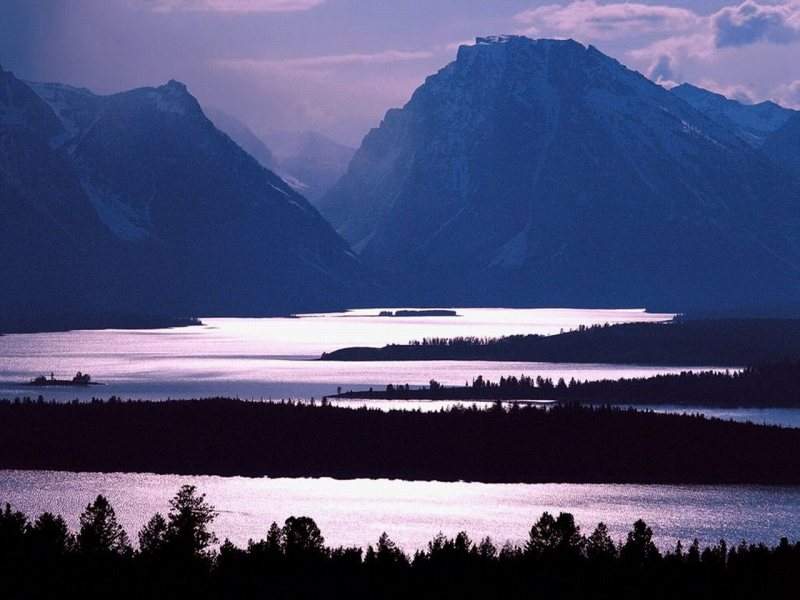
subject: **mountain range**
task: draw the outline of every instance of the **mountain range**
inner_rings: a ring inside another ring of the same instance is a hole
[[[218,315],[271,314],[339,307],[355,302],[369,278],[346,244],[308,201],[214,126],[184,85],[173,80],[165,85],[104,96],[60,84],[27,84],[6,71],[0,72],[0,190],[2,194],[2,262],[0,274],[7,290],[0,301],[4,320],[12,325],[40,319],[49,314],[113,314]]]
[[[35,328],[37,322],[85,323],[100,314],[113,324],[129,316],[268,315],[368,305],[637,306],[678,311],[795,310],[800,300],[800,113],[770,102],[749,106],[686,83],[669,91],[597,50],[570,40],[533,40],[518,36],[496,36],[459,47],[456,60],[425,80],[402,109],[391,109],[348,161],[351,150],[319,135],[272,132],[265,140],[235,118],[213,109],[206,111],[179,81],[104,96],[59,83],[29,83],[0,68],[0,279],[0,330]],[[320,213],[303,195],[313,196]]]
[[[294,184],[297,190],[309,199],[316,206],[323,195],[331,188],[346,171],[355,149],[337,142],[317,132],[309,131],[302,132],[282,131],[271,131],[264,135],[273,149],[279,165],[278,169],[287,181]]]
[[[215,126],[228,135],[243,149],[254,157],[263,166],[280,175],[288,184],[314,204],[332,187],[345,172],[355,150],[337,142],[317,132],[271,131],[263,135],[258,135],[247,125],[237,118],[217,108],[206,108],[205,111]]]
[[[773,104],[746,107],[690,86],[669,91],[597,50],[570,40],[533,40],[518,36],[496,36],[459,47],[456,60],[426,79],[403,108],[389,110],[380,125],[367,134],[344,176],[319,204],[321,211],[367,263],[398,282],[418,304],[542,306],[643,306],[676,309],[796,306],[800,296],[800,182],[788,169],[800,140],[790,129],[798,115]]]

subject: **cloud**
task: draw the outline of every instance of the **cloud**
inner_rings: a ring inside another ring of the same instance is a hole
[[[786,106],[800,106],[800,61],[790,60],[794,56],[800,56],[800,0],[730,0],[727,6],[718,7],[712,12],[703,15],[694,4],[677,7],[667,0],[657,3],[592,0],[568,0],[561,3],[553,3],[523,11],[513,16],[523,33],[540,37],[572,37],[581,41],[597,44],[612,55],[623,56],[630,65],[665,87],[671,87],[682,81],[691,81],[729,97],[748,103],[771,98]]]
[[[775,101],[784,106],[800,109],[800,80],[796,80],[786,84],[781,85],[773,92],[772,96]]]
[[[661,39],[641,48],[628,51],[627,56],[640,66],[648,77],[659,83],[667,81],[681,81],[684,77],[682,70],[683,65],[688,62],[707,62],[712,58],[713,46],[710,42],[708,35],[701,33],[695,33]]]
[[[650,67],[648,76],[655,81],[659,82],[666,81],[673,81],[675,78],[675,74],[671,57],[665,54],[663,54],[657,58],[655,62]]]
[[[359,65],[382,64],[428,59],[432,57],[434,53],[427,51],[410,51],[387,50],[375,53],[357,53],[276,59],[219,59],[214,61],[215,66],[238,69],[272,69],[276,68],[289,69],[316,69],[350,65]]]
[[[784,44],[800,40],[800,2],[794,1],[776,5],[760,4],[752,0],[747,0],[737,6],[726,7],[711,16],[715,44],[718,48],[743,46],[761,42]]]
[[[527,26],[525,33],[539,35],[552,34],[571,36],[582,40],[591,39],[606,40],[637,35],[686,31],[697,26],[701,18],[691,10],[671,6],[634,3],[619,3],[601,4],[593,0],[580,0],[564,5],[552,4],[523,11],[515,16],[515,20]]]
[[[230,13],[254,13],[307,11],[322,4],[326,0],[134,0],[156,12],[207,12]]]

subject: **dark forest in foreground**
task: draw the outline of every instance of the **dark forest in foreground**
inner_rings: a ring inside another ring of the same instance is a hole
[[[689,371],[676,374],[661,374],[645,378],[624,378],[616,380],[582,381],[560,379],[556,382],[548,378],[525,376],[502,377],[496,382],[485,380],[480,375],[468,386],[443,386],[433,379],[427,387],[415,388],[401,384],[389,384],[384,389],[356,390],[335,394],[332,398],[380,399],[401,400],[415,399],[436,400],[551,400],[555,401],[608,404],[671,404],[692,406],[747,407],[800,407],[800,363],[794,362],[753,367],[733,372],[708,371],[696,372]]]
[[[547,410],[532,407],[455,409],[440,412],[390,411],[214,399],[190,401],[82,403],[0,403],[0,468],[268,476],[327,476],[339,478],[394,478],[420,480],[507,482],[591,482],[800,484],[800,430],[731,422],[697,416],[659,414],[601,407],[591,408],[566,405]]]
[[[354,361],[471,360],[529,362],[560,362],[700,366],[740,366],[800,359],[800,319],[765,319],[679,319],[665,323],[636,323],[585,327],[555,335],[519,335],[496,338],[433,338],[413,341],[406,345],[389,345],[382,348],[353,347],[322,354],[322,360]]]
[[[109,502],[101,495],[81,513],[77,535],[70,531],[63,518],[45,512],[32,521],[7,505],[0,513],[0,584],[4,598],[19,599],[64,597],[65,590],[80,598],[304,598],[460,598],[682,598],[796,598],[800,545],[783,538],[775,547],[740,542],[729,547],[725,541],[702,549],[696,541],[662,553],[653,542],[651,529],[639,519],[623,541],[614,540],[602,522],[586,536],[569,513],[543,514],[534,522],[524,543],[499,545],[488,538],[473,542],[464,531],[451,538],[438,534],[426,547],[409,557],[385,533],[369,548],[327,547],[322,532],[310,517],[289,517],[281,528],[277,523],[265,527],[266,537],[240,548],[226,540],[216,549],[212,526],[217,512],[193,486],[183,486],[171,501],[167,515],[155,514],[138,534],[138,546],[135,550]]]

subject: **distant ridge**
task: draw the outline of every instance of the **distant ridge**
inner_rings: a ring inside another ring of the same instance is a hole
[[[798,112],[769,101],[748,105],[688,83],[684,83],[672,89],[672,93],[685,100],[700,112],[722,124],[727,124],[733,129],[738,131],[744,140],[755,147],[761,147],[767,138],[778,130]]]

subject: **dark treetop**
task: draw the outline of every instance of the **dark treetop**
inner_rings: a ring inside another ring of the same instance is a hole
[[[645,378],[625,378],[616,380],[582,381],[560,379],[556,382],[549,378],[526,376],[501,377],[496,383],[477,376],[469,386],[445,386],[432,379],[428,386],[413,388],[408,385],[389,384],[385,388],[347,391],[330,397],[335,398],[380,399],[473,400],[542,400],[610,404],[679,404],[691,406],[754,407],[800,407],[800,362],[791,362],[746,368],[741,371],[708,371],[658,375]]]
[[[0,583],[5,599],[61,598],[68,589],[73,597],[126,599],[163,598],[292,598],[407,599],[626,598],[796,598],[796,574],[800,564],[800,544],[782,538],[777,546],[749,545],[743,541],[731,547],[724,541],[702,550],[697,540],[685,547],[679,540],[674,549],[663,553],[653,542],[653,531],[641,520],[636,521],[624,540],[614,541],[602,522],[587,536],[569,513],[543,514],[533,524],[524,543],[499,545],[488,537],[475,542],[463,531],[452,538],[440,534],[410,557],[384,533],[368,548],[326,546],[322,532],[310,516],[288,517],[282,527],[273,521],[262,539],[250,540],[244,549],[226,540],[216,549],[212,525],[217,512],[192,485],[180,487],[166,516],[156,513],[138,533],[138,548],[133,548],[109,501],[101,494],[80,514],[80,528],[75,536],[62,517],[45,512],[33,521],[8,505],[0,513]]]
[[[466,480],[490,482],[586,482],[800,484],[800,430],[736,423],[694,416],[667,415],[605,408],[556,407],[549,410],[517,407],[510,410],[457,409],[435,413],[371,410],[216,399],[199,401],[132,402],[51,404],[41,403],[0,403],[0,468],[270,476],[327,476],[341,478],[395,478],[425,480]]]
[[[406,345],[391,345],[380,348],[346,348],[322,355],[322,360],[363,361],[412,360],[476,360],[530,362],[555,362],[706,366],[741,366],[800,358],[800,319],[687,319],[664,323],[637,323],[586,327],[552,336],[532,335],[519,335],[497,338],[437,338],[411,342]]]

